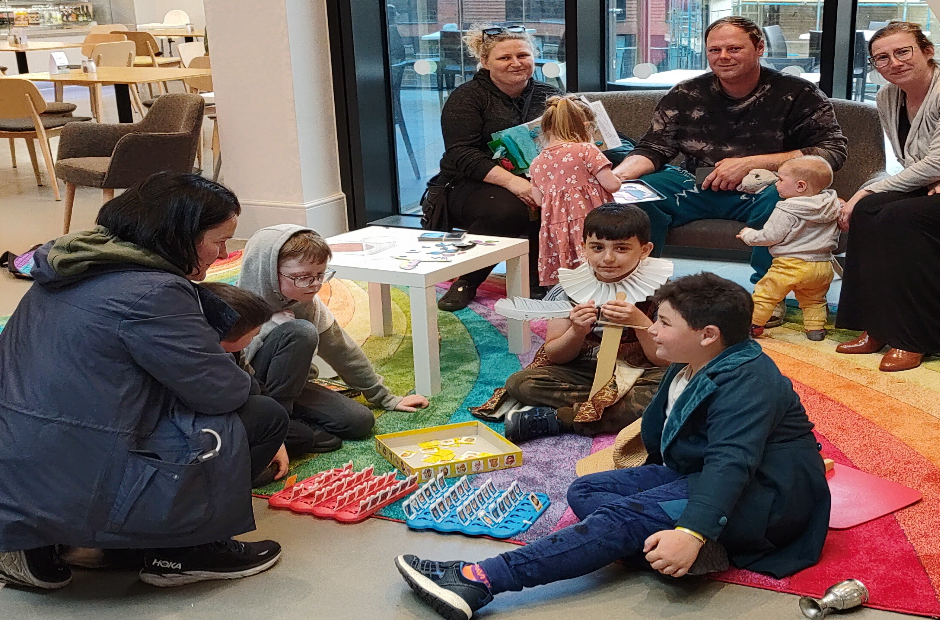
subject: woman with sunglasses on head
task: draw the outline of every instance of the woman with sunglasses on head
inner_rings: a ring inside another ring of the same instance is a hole
[[[528,179],[513,174],[499,165],[488,146],[492,134],[540,117],[550,96],[562,94],[552,86],[532,79],[535,67],[535,48],[531,37],[522,26],[473,28],[465,34],[464,41],[471,54],[479,60],[479,69],[471,80],[457,87],[450,95],[442,110],[441,125],[446,149],[440,164],[441,173],[429,182],[429,191],[436,194],[435,190],[443,192],[449,226],[463,228],[474,234],[487,234],[510,237],[527,237],[530,243],[529,268],[533,296],[539,296],[537,262],[539,222],[530,220],[529,211],[537,206]],[[439,308],[448,312],[465,308],[475,296],[477,288],[489,276],[491,266],[458,278],[439,301]]]
[[[904,170],[860,189],[842,208],[839,225],[849,233],[844,276],[836,323],[837,327],[864,331],[857,339],[838,345],[837,352],[849,354],[877,353],[888,345],[879,369],[890,372],[917,368],[925,354],[940,353],[940,261],[940,196],[936,195],[940,184],[940,68],[934,58],[934,47],[916,23],[892,22],[875,33],[869,42],[870,64],[890,83],[876,95],[881,123]]]
[[[319,290],[334,274],[326,265],[333,254],[325,240],[311,229],[295,225],[284,224],[265,228],[253,234],[245,247],[238,286],[262,297],[275,312],[274,318],[263,325],[260,332],[243,351],[243,363],[250,363],[264,393],[279,402],[288,412],[290,419],[285,445],[290,458],[313,452],[329,452],[341,448],[343,439],[362,439],[371,433],[375,420],[372,410],[336,392],[307,381],[318,372],[312,358],[319,354],[350,387],[361,392],[369,402],[384,409],[411,412],[428,406],[428,400],[420,395],[396,396],[384,384],[361,349],[339,325],[330,311],[318,297]]]

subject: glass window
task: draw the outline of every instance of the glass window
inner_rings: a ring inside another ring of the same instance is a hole
[[[852,96],[855,100],[873,103],[877,91],[886,83],[879,73],[868,65],[868,41],[877,30],[887,25],[891,21],[907,21],[919,24],[929,39],[936,44],[940,39],[940,23],[926,2],[889,2],[860,0],[857,5],[855,46],[853,62]]]
[[[642,89],[671,87],[680,81],[696,76],[708,69],[704,50],[704,31],[710,23],[722,17],[737,15],[749,18],[763,28],[766,48],[763,63],[774,68],[801,75],[814,82],[819,82],[819,41],[821,34],[823,0],[799,2],[768,2],[756,0],[730,0],[715,2],[695,0],[608,0],[608,34],[607,39],[608,81],[622,87]]]
[[[462,41],[463,33],[475,24],[522,25],[534,36],[537,51],[535,78],[546,81],[564,90],[565,78],[565,43],[564,0],[463,0],[440,2],[436,0],[390,0],[387,4],[391,99],[394,125],[400,211],[404,214],[420,214],[419,201],[429,179],[437,174],[444,149],[440,120],[443,104],[454,89],[472,77],[477,68],[477,60],[470,55]]]

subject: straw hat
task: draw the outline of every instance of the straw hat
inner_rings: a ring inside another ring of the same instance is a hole
[[[579,460],[576,465],[576,472],[579,477],[592,473],[639,466],[643,464],[647,457],[647,452],[642,442],[641,436],[641,425],[642,419],[638,419],[620,431],[617,436],[613,446],[597,452]]]

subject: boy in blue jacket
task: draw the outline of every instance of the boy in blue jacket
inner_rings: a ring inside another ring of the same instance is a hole
[[[672,280],[657,291],[658,319],[648,330],[657,346],[656,355],[673,362],[642,419],[642,438],[649,455],[644,466],[586,475],[571,484],[567,501],[581,522],[521,548],[475,563],[425,561],[410,555],[396,557],[396,567],[414,591],[443,616],[451,620],[467,620],[497,594],[588,574],[621,558],[643,560],[662,574],[678,577],[721,569],[725,549],[733,565],[782,577],[814,564],[820,555],[828,527],[830,498],[823,465],[809,419],[792,385],[748,335],[754,305],[745,288],[712,274],[703,273]]]

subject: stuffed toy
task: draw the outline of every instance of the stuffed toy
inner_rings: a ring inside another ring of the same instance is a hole
[[[753,169],[745,176],[741,183],[736,190],[751,194],[757,194],[763,191],[767,187],[774,184],[778,179],[777,175],[773,172],[765,169]]]

